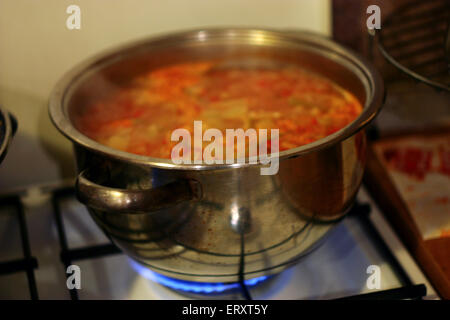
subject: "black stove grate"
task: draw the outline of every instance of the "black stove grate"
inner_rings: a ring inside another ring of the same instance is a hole
[[[38,266],[37,259],[31,255],[28,233],[23,205],[19,195],[8,196],[0,200],[0,206],[13,206],[19,223],[22,249],[24,258],[5,262],[0,262],[0,275],[4,275],[19,272],[26,272],[28,283],[30,294],[30,298],[33,300],[38,300],[38,294],[34,271]]]
[[[354,215],[361,219],[363,224],[366,229],[376,241],[380,243],[382,251],[385,251],[387,257],[394,266],[398,272],[399,276],[406,285],[402,287],[394,289],[380,291],[341,298],[350,300],[365,299],[374,299],[378,300],[383,299],[422,299],[426,294],[426,288],[424,284],[413,285],[403,269],[388,248],[369,219],[370,209],[370,205],[356,203],[348,214]],[[110,243],[73,249],[69,248],[64,225],[63,213],[61,212],[60,201],[68,197],[74,197],[74,191],[73,187],[66,187],[53,190],[51,199],[54,217],[61,249],[60,258],[64,266],[65,270],[76,261],[99,258],[105,256],[115,254],[123,254],[114,244]],[[38,300],[38,293],[34,274],[34,270],[38,267],[37,259],[31,256],[31,252],[28,237],[28,233],[26,225],[24,208],[19,194],[0,199],[0,206],[5,206],[12,205],[16,208],[17,216],[19,220],[24,258],[19,260],[9,261],[0,263],[0,275],[16,272],[27,272],[31,300]],[[251,299],[251,295],[242,280],[240,287],[243,298],[247,299]],[[77,289],[68,289],[71,300],[79,300]],[[243,275],[239,278],[243,279]]]
[[[65,188],[54,191],[51,200],[60,244],[61,250],[60,258],[66,269],[71,265],[73,261],[102,257],[102,256],[121,253],[121,251],[112,243],[101,245],[97,245],[74,249],[69,249],[59,202],[62,198],[74,196],[74,188]],[[70,296],[72,300],[79,300],[77,289],[73,289],[69,289]]]

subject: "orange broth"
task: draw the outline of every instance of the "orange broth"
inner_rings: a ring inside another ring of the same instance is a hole
[[[170,158],[172,149],[178,142],[171,142],[171,133],[178,128],[186,128],[193,134],[193,120],[203,120],[203,129],[216,128],[222,131],[225,137],[225,129],[279,129],[279,151],[286,150],[307,144],[330,135],[352,122],[362,112],[362,106],[352,94],[331,81],[319,75],[295,66],[285,66],[278,68],[215,68],[215,62],[196,62],[173,65],[153,70],[133,80],[131,84],[106,99],[91,104],[75,118],[75,125],[83,133],[92,139],[110,147],[131,153],[159,158]]]

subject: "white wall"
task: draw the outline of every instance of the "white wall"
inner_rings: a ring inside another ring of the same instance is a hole
[[[0,104],[15,114],[18,119],[20,128],[7,156],[0,168],[0,192],[4,189],[38,182],[55,181],[64,176],[71,176],[72,164],[70,143],[54,129],[47,115],[47,99],[54,84],[65,71],[81,60],[105,48],[117,45],[123,42],[173,30],[211,26],[247,25],[280,28],[295,28],[312,30],[326,34],[330,34],[330,4],[328,0],[159,0],[0,0]],[[67,30],[66,25],[67,14],[65,9],[71,4],[77,4],[81,9],[81,30]]]

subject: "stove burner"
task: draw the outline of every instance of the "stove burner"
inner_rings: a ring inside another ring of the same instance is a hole
[[[157,273],[151,270],[132,260],[130,260],[130,264],[139,274],[148,279],[175,290],[188,292],[192,293],[203,294],[214,294],[221,293],[232,290],[237,289],[240,287],[239,283],[206,283],[191,281],[180,280],[168,277]],[[269,278],[269,276],[263,276],[250,279],[244,281],[246,286],[254,286],[259,283],[260,283]]]

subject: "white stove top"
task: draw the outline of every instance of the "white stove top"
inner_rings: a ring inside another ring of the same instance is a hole
[[[405,285],[408,281],[390,260],[389,255],[370,234],[358,216],[348,216],[330,233],[321,246],[302,259],[294,266],[256,286],[249,289],[253,299],[324,299],[335,298],[375,291],[367,287],[367,280],[371,274],[367,273],[367,268],[372,265],[380,267],[380,290],[395,288]],[[148,279],[145,272],[138,272],[134,264],[123,254],[113,254],[97,258],[75,261],[81,270],[81,288],[78,293],[80,299],[177,299],[198,298],[198,296],[180,294]],[[23,198],[32,254],[38,261],[38,267],[35,272],[38,293],[40,299],[70,299],[64,267],[60,259],[61,250],[54,216],[49,195],[33,189]],[[72,196],[61,201],[62,215],[68,243],[70,249],[108,243],[107,239],[94,223],[83,206]],[[427,298],[435,298],[436,294],[420,270],[380,214],[377,208],[362,189],[357,197],[361,203],[370,202],[372,210],[369,218],[376,227],[391,251],[400,263],[404,272],[413,284],[424,283],[427,287]],[[0,262],[23,257],[17,219],[11,212],[11,208],[0,206]],[[7,275],[0,275],[0,299],[29,299],[30,295],[25,271]],[[242,298],[239,291],[225,296],[216,295],[211,298]]]

